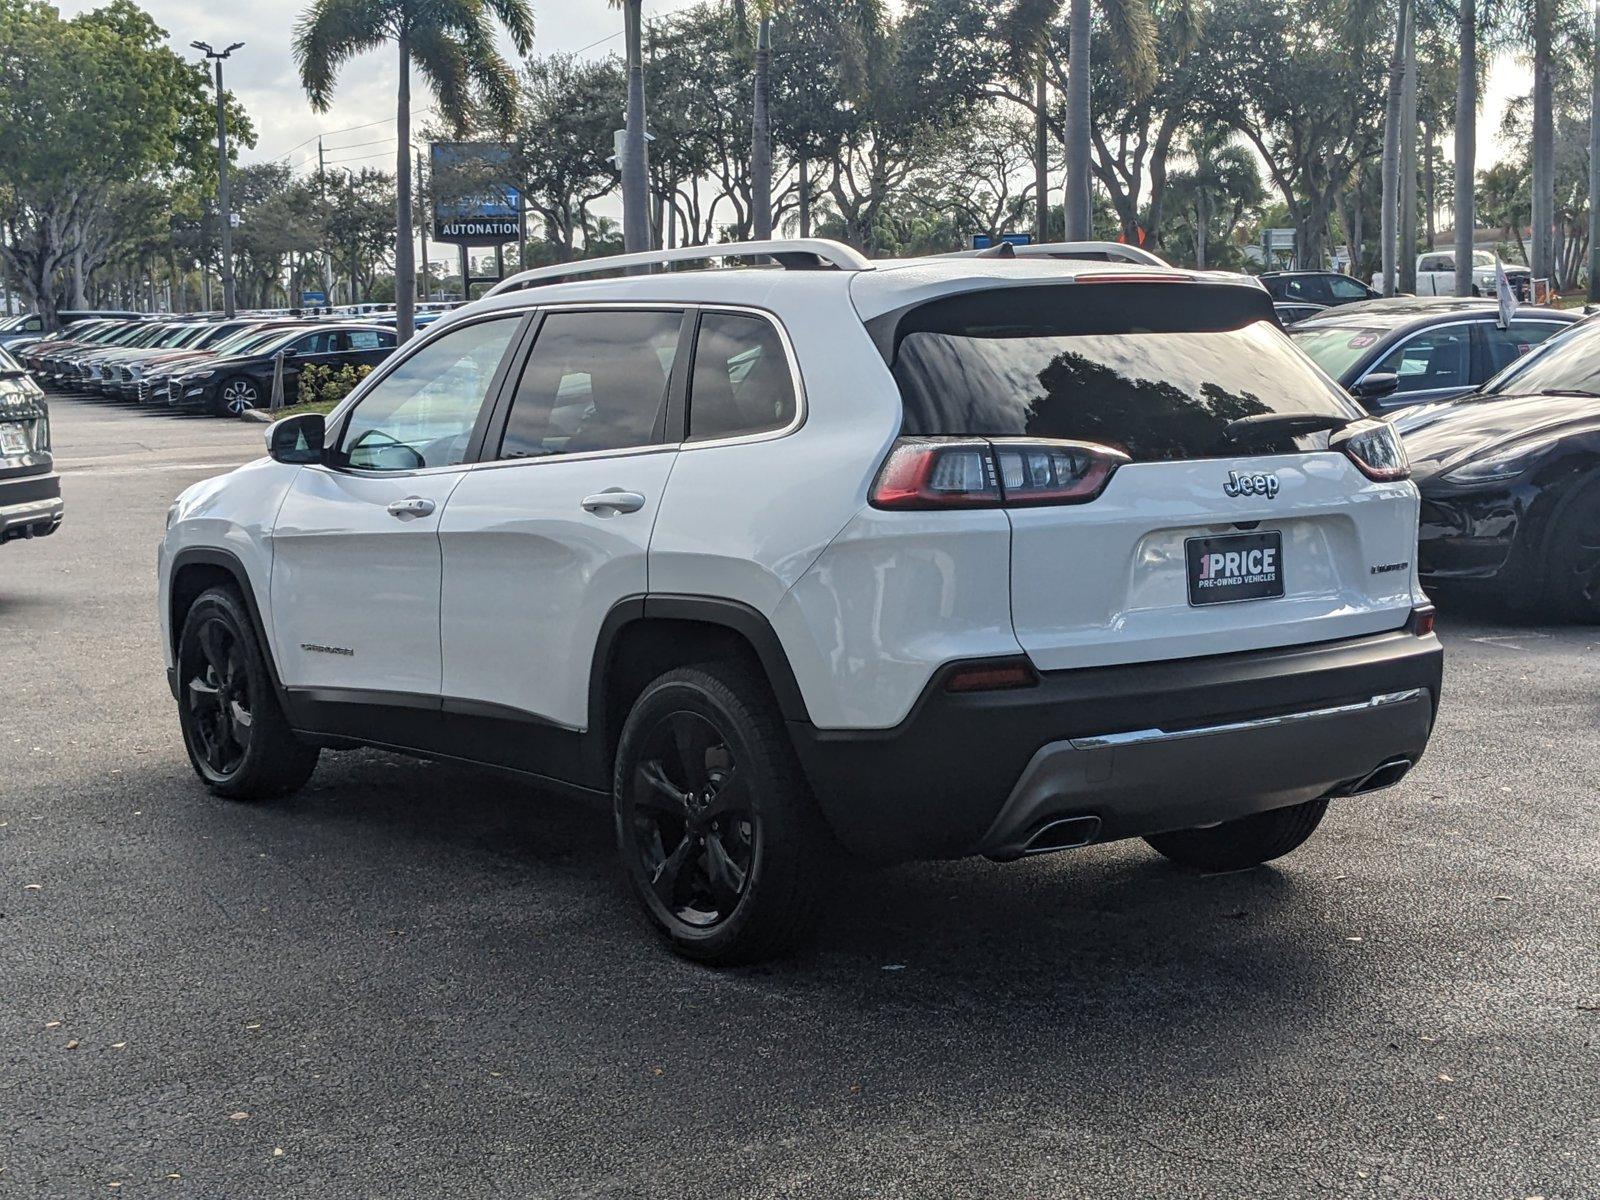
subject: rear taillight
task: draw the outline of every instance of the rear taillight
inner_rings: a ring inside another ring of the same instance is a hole
[[[1381,419],[1358,422],[1346,427],[1330,439],[1330,448],[1342,451],[1370,479],[1384,482],[1401,480],[1410,477],[1409,461],[1399,436],[1391,425]]]
[[[1130,461],[1128,455],[1105,446],[1064,440],[1030,439],[902,438],[895,443],[872,488],[871,503],[875,508],[899,510],[1012,507],[1085,503],[1099,496],[1118,467]]]

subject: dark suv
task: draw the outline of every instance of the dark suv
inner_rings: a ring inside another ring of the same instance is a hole
[[[49,535],[61,524],[63,510],[59,477],[54,473],[50,445],[48,414],[43,392],[4,350],[0,350],[0,545],[15,539]]]
[[[1259,278],[1275,302],[1314,305],[1330,307],[1378,298],[1380,294],[1357,279],[1339,272],[1327,271],[1264,272]]]

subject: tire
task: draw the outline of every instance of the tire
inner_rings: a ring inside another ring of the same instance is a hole
[[[718,662],[671,670],[648,685],[630,710],[621,732],[614,766],[613,794],[617,841],[628,882],[652,926],[677,954],[712,966],[749,963],[778,955],[803,941],[818,921],[821,899],[839,857],[803,777],[765,678],[743,664]]]
[[[319,750],[296,739],[283,713],[253,623],[236,591],[219,586],[200,594],[185,615],[177,649],[180,723],[192,767],[211,792],[230,799],[255,800],[288,795],[305,785],[317,764]]]
[[[261,389],[257,381],[248,376],[239,375],[228,378],[219,385],[212,409],[216,415],[227,417],[239,417],[247,410],[261,407]]]
[[[1540,590],[1546,611],[1557,619],[1600,624],[1600,475],[1590,475],[1560,502],[1544,539],[1543,580]]]
[[[1184,867],[1211,872],[1239,870],[1256,866],[1289,853],[1306,841],[1322,820],[1329,801],[1323,798],[1288,807],[1262,812],[1207,828],[1186,830],[1151,836],[1144,839],[1151,847],[1170,860]]]

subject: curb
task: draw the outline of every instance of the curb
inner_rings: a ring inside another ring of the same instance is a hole
[[[254,409],[247,409],[240,414],[241,419],[261,423],[273,423],[276,419],[269,411]]]

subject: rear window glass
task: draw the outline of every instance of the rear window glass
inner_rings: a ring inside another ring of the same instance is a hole
[[[941,323],[939,314],[915,310],[902,320],[893,369],[904,403],[904,434],[915,436],[1020,436],[1080,440],[1112,446],[1143,462],[1237,455],[1242,451],[1222,433],[1229,421],[1265,414],[1359,415],[1359,410],[1305,361],[1261,309],[1271,306],[1264,294],[1229,296],[1221,289],[1190,290],[1188,285],[1138,286],[1094,285],[1096,304],[1086,306],[1085,284],[1067,301],[1017,289],[977,294],[996,298],[986,313],[969,298],[949,314],[963,320]],[[1316,434],[1255,447],[1253,453],[1325,448],[1328,435]],[[1118,292],[1146,292],[1137,302]]]

